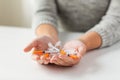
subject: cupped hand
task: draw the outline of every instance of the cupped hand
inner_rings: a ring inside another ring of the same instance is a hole
[[[55,55],[51,58],[50,62],[56,64],[56,65],[65,66],[72,66],[78,63],[79,63],[79,62],[81,58],[86,52],[86,45],[82,42],[79,40],[72,40],[67,42],[66,42],[63,48],[63,50],[68,50],[72,49],[76,50],[77,54],[77,58],[75,59],[72,58],[66,55],[58,54],[60,55]]]
[[[48,49],[48,44],[50,41],[53,45],[54,44],[57,42],[51,38],[47,36],[41,36],[43,37],[39,37],[35,39],[29,44],[24,48],[24,52],[28,52],[32,50],[34,47],[34,50],[44,50]],[[48,64],[50,61],[50,57],[45,58],[45,56],[43,55],[37,55],[34,54],[33,53],[32,58],[38,62],[38,63],[43,64]]]

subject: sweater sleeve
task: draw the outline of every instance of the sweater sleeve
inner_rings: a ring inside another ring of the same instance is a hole
[[[94,27],[90,30],[87,32],[92,31],[94,31],[98,33],[101,37],[102,39],[102,43],[101,47],[104,47],[109,46],[115,43],[120,40],[120,0],[111,0],[108,10],[109,11],[107,11],[105,16],[103,16],[102,20]]]
[[[34,0],[34,10],[35,12],[33,17],[32,26],[33,30],[34,30],[41,24],[50,24],[54,26],[55,28],[57,25],[57,13],[55,0]]]

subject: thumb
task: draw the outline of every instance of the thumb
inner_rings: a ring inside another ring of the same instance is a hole
[[[86,50],[84,47],[80,47],[79,49],[78,47],[78,55],[77,53],[78,57],[81,57],[85,54]]]
[[[24,52],[28,52],[32,50],[31,49],[35,47],[36,45],[37,47],[37,43],[38,42],[34,41],[32,42],[24,48]]]

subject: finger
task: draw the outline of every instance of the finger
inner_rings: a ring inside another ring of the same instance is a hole
[[[37,42],[35,41],[32,42],[27,46],[24,48],[24,52],[29,52],[33,47],[37,46]]]
[[[80,47],[79,49],[78,47],[78,52],[77,56],[80,57],[81,57],[85,54],[86,50],[82,47]]]
[[[43,64],[43,60],[39,59],[41,60],[37,60],[37,61],[39,64]]]
[[[43,64],[49,64],[50,62],[50,60],[52,56],[50,54],[44,53],[46,54],[42,54],[40,57],[40,61],[39,59],[38,63]]]
[[[32,55],[32,59],[38,62],[39,64],[43,64],[43,60],[41,60],[41,56],[33,54]]]
[[[32,59],[36,61],[39,60],[40,60],[40,56],[33,54],[32,55]]]
[[[43,55],[41,55],[39,60],[36,61],[40,64],[44,64],[44,59]]]
[[[50,60],[50,63],[54,63],[54,61],[57,57],[57,55],[53,55]]]
[[[47,57],[44,55],[43,54],[40,58],[43,62],[43,64],[48,64],[50,61],[49,57]]]
[[[67,56],[63,55],[59,55],[59,58],[65,62],[65,63],[71,65],[69,64],[74,64],[75,62],[73,59]]]
[[[57,56],[55,56],[54,58],[53,56],[52,63],[53,63],[57,65],[64,66],[66,66],[66,63]]]
[[[45,64],[49,64],[50,63],[50,59],[49,58],[45,58],[44,63]]]

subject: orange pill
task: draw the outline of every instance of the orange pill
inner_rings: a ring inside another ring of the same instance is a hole
[[[40,55],[44,54],[43,53],[43,51],[41,50],[37,51],[33,51],[33,54]]]
[[[73,54],[69,56],[72,58],[75,59],[79,58],[78,57],[78,56]]]
[[[44,55],[46,59],[47,58],[49,57],[49,53],[45,53]]]
[[[63,49],[62,51],[61,49],[60,54],[65,55],[66,55],[66,53]]]

